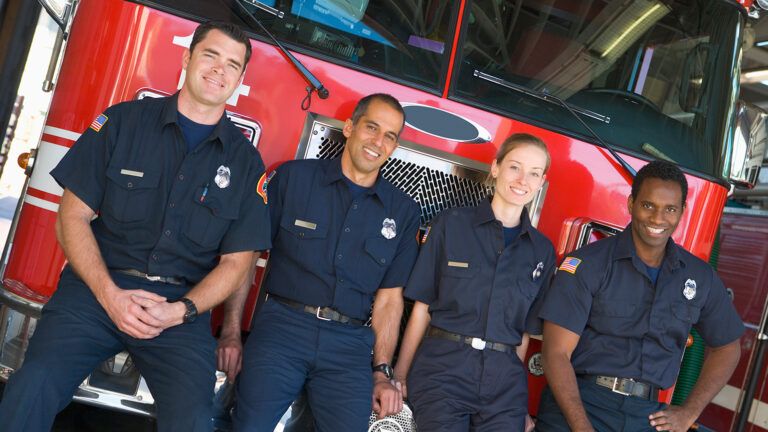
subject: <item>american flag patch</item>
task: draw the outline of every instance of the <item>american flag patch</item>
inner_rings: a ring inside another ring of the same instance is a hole
[[[583,260],[573,257],[566,257],[560,265],[559,270],[566,271],[572,274],[575,274],[577,268],[582,261]]]
[[[99,132],[103,125],[107,122],[108,118],[105,114],[101,114],[90,124],[90,128],[97,132]]]

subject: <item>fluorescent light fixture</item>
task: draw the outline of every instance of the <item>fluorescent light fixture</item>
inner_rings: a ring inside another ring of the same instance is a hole
[[[764,41],[759,41],[754,44],[757,47],[764,47],[768,46],[768,40],[762,40]]]
[[[631,23],[605,50],[601,55],[601,57],[605,57],[623,41],[628,35],[633,34],[633,30],[654,14],[656,12],[663,7],[660,3],[656,3],[638,18]],[[657,18],[649,22],[649,24],[653,24],[666,14],[669,10],[666,10]],[[641,32],[635,33],[640,35]]]
[[[740,83],[747,84],[757,83],[761,83],[768,80],[768,69],[757,69],[750,71],[741,73],[740,78]]]

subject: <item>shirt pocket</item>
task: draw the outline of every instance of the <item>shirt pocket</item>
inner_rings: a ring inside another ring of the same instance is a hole
[[[160,176],[160,172],[139,171],[116,167],[108,167],[106,173],[108,181],[101,209],[101,213],[119,222],[125,223],[146,221],[156,209],[152,208],[155,203]]]
[[[632,337],[644,333],[645,329],[640,328],[637,322],[637,317],[633,314],[637,306],[635,303],[618,300],[613,300],[597,299],[593,304],[591,316],[589,325],[599,332],[607,335]]]
[[[670,304],[671,313],[675,318],[668,321],[667,330],[667,334],[674,339],[676,346],[681,347],[686,343],[691,327],[698,322],[701,310],[699,306],[684,302],[674,302]]]
[[[188,222],[185,231],[185,235],[195,243],[207,249],[218,249],[222,239],[233,220],[237,219],[238,209],[228,203],[226,197],[220,196],[209,188],[207,195],[203,193],[204,187],[198,187],[193,197],[193,203]],[[204,196],[204,199],[199,198]]]
[[[539,284],[529,280],[523,279],[517,279],[512,287],[506,291],[510,294],[505,299],[504,311],[505,322],[509,328],[521,334],[525,331],[526,319],[540,288]]]
[[[393,239],[391,240],[381,237],[372,237],[365,240],[363,245],[364,253],[359,261],[360,267],[352,271],[360,277],[357,284],[365,293],[373,293],[379,288],[382,281],[387,270],[391,264],[394,257],[397,245],[397,241]]]
[[[312,267],[315,265],[324,266],[328,263],[328,256],[330,248],[326,239],[328,231],[328,224],[321,222],[318,218],[310,217],[298,217],[295,215],[285,214],[280,221],[280,232],[276,241],[275,247],[279,247],[283,251]]]

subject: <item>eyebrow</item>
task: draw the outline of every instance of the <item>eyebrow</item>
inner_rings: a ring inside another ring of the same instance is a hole
[[[396,133],[391,131],[388,131],[384,133],[391,138],[398,139],[399,136],[400,135]],[[376,126],[377,128],[381,128],[381,125],[376,122],[373,120],[366,119],[365,122],[367,124]]]
[[[222,54],[220,53],[214,49],[210,48],[204,48],[202,52],[206,52],[219,56]],[[230,58],[226,61],[235,65],[239,68],[242,68],[242,64],[236,60]]]
[[[544,168],[542,167],[531,167],[532,170],[539,170],[544,171]],[[515,163],[519,165],[523,165],[522,163],[516,160],[513,159],[509,161]]]

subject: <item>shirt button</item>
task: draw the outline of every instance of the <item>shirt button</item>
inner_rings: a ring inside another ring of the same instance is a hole
[[[163,233],[167,236],[170,236],[171,235],[171,231],[169,230],[167,230]]]
[[[182,181],[184,180],[184,176],[183,174],[179,174],[178,179]]]
[[[382,264],[386,263],[386,259],[382,258],[381,257],[380,261]]]
[[[303,238],[304,237],[304,233],[302,232],[300,232],[299,235],[299,237]]]
[[[349,227],[345,227],[344,231],[347,233],[349,233],[351,231]]]
[[[339,283],[343,283],[346,281],[342,278],[338,280]]]
[[[353,204],[352,207],[353,210],[355,210],[359,207],[358,206],[357,204]]]
[[[169,208],[175,208],[175,203],[171,202],[170,204],[169,202]]]
[[[503,251],[504,250],[498,250],[497,253],[498,255],[502,255]]]
[[[342,254],[338,254],[337,257],[340,261],[343,257],[343,256]]]
[[[152,254],[152,258],[155,262],[156,261],[159,259],[157,254]]]
[[[128,188],[132,188],[133,187],[133,183],[132,182],[128,182],[127,185]]]

